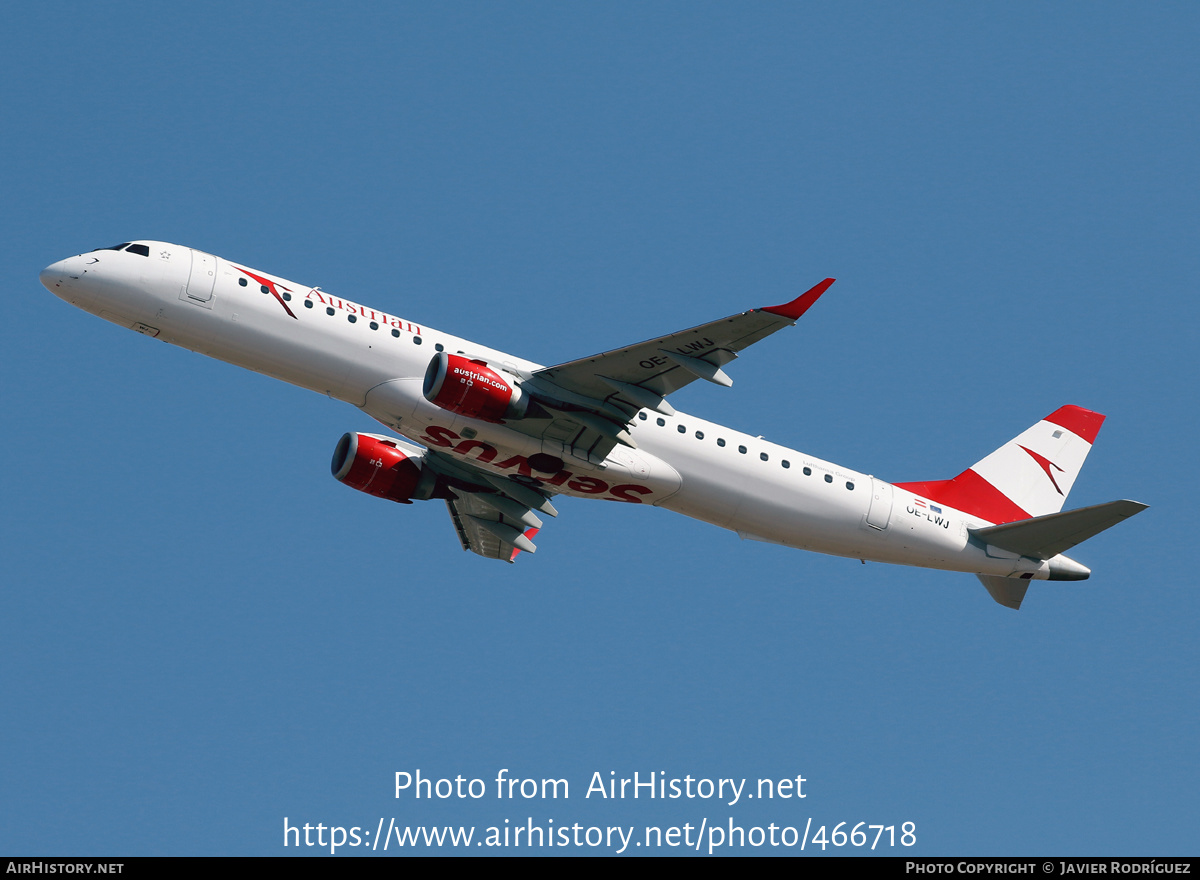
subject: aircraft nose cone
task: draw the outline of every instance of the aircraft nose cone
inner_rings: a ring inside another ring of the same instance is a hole
[[[52,293],[56,295],[62,295],[67,273],[64,265],[67,261],[63,260],[52,264],[40,271],[39,278],[42,284]]]
[[[51,293],[73,304],[80,305],[91,298],[91,294],[82,280],[86,272],[86,256],[78,255],[54,263],[42,270],[39,275],[40,281]]]

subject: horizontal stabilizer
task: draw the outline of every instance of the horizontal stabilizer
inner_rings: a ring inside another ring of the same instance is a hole
[[[1050,559],[1147,508],[1145,504],[1129,500],[1118,500],[1103,504],[972,530],[972,534],[991,545],[1035,559]],[[995,598],[996,593],[985,579],[985,584]]]
[[[1015,610],[1019,609],[1029,585],[1029,580],[990,575],[979,574],[978,577],[994,600],[1001,605]]]

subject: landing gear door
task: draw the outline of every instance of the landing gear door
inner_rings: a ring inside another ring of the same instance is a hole
[[[889,524],[893,503],[893,485],[871,477],[872,493],[870,506],[866,519],[867,525],[878,530],[885,530]]]
[[[191,259],[190,273],[186,285],[181,292],[181,299],[187,300],[199,305],[211,307],[211,303],[215,284],[217,261],[214,256],[194,249],[190,249]]]

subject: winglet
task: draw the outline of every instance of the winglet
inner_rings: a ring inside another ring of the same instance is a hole
[[[787,318],[794,321],[801,317],[834,282],[834,278],[827,278],[794,300],[785,304],[763,308],[762,310]]]
[[[538,534],[539,530],[538,528],[529,528],[524,533],[524,538],[531,540]],[[522,552],[522,547],[515,546],[508,560],[509,563],[514,563],[518,555]]]

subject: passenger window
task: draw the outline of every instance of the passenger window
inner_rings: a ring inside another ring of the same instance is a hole
[[[825,474],[824,477],[825,482],[829,483],[833,483],[833,478],[831,474]]]
[[[330,307],[327,307],[326,311],[327,315],[332,316],[333,316],[335,312],[334,308]]]
[[[313,308],[313,302],[310,300],[305,299],[304,303],[305,307],[310,309]]]
[[[435,345],[435,350],[439,352],[440,352],[444,350],[444,346],[440,343],[436,344]]]
[[[638,413],[638,418],[643,421],[647,419],[647,414],[643,411]]]
[[[659,426],[665,426],[665,420],[662,418],[657,418],[655,423]]]
[[[743,454],[747,453],[747,448],[743,445],[739,445],[738,449],[739,453]]]
[[[679,433],[686,433],[686,427],[681,424],[677,426],[677,429]]]
[[[718,438],[716,442],[719,447],[723,447],[726,445],[726,441],[722,438]]]
[[[423,339],[419,336],[414,336],[413,339],[414,344],[418,345],[422,344]]]
[[[379,326],[377,322],[372,321],[369,326],[373,330],[378,330]]]
[[[704,439],[704,433],[701,431],[696,431],[695,433],[696,439],[700,439],[700,440]]]
[[[803,474],[806,476],[810,476],[812,473],[811,467],[806,466],[804,467],[803,468]]]
[[[397,329],[392,329],[391,332],[392,336],[398,338],[400,335],[400,331]]]
[[[849,490],[853,490],[855,488],[855,484],[852,482],[848,481],[846,484],[846,488]]]
[[[357,319],[357,316],[353,314],[350,314],[346,317],[348,317],[348,321],[351,323],[355,323]]]
[[[289,292],[285,292],[281,295],[284,301],[291,301],[292,296]]]
[[[247,278],[242,277],[238,279],[238,284],[243,287],[248,286]]]
[[[782,467],[786,469],[791,467],[790,466],[790,462],[787,460],[782,460],[781,463]]]

